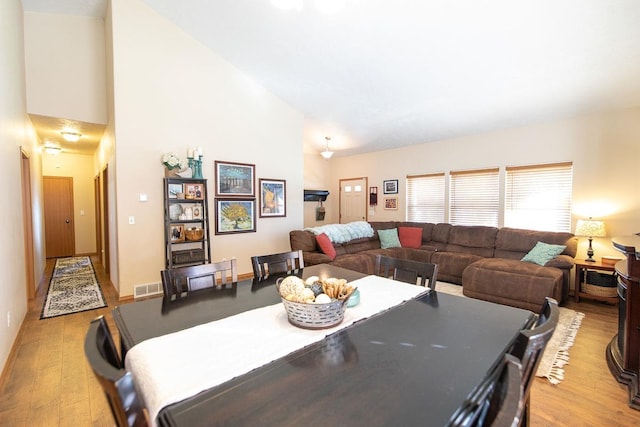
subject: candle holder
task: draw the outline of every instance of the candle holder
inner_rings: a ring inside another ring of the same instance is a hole
[[[194,159],[193,161],[194,165],[192,169],[193,169],[193,178],[199,179],[203,179],[202,170],[202,157],[201,155],[198,159]]]

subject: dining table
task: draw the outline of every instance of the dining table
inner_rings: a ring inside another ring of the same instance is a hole
[[[151,423],[160,426],[210,426],[214,425],[259,426],[343,425],[348,426],[428,425],[439,426],[452,425],[496,371],[520,331],[533,325],[537,315],[527,310],[452,295],[321,263],[293,272],[304,279],[312,276],[343,278],[359,287],[360,305],[346,310],[369,309],[342,325],[319,335],[304,336],[304,330],[286,322],[286,315],[275,286],[277,275],[261,280],[246,280],[214,290],[193,292],[178,298],[156,298],[115,307],[113,315],[120,334],[123,356],[135,379],[145,374],[153,380],[151,388],[138,387],[144,402],[152,402],[159,390],[154,390],[155,380],[168,374],[206,380],[215,377],[220,379],[152,410]],[[151,349],[170,348],[158,352],[159,363],[135,362],[139,350],[146,346]],[[377,295],[387,296],[400,294],[387,305],[370,309],[370,303]],[[169,337],[175,337],[176,349],[181,356],[173,360],[173,348],[152,346]],[[204,339],[184,341],[184,335],[204,328]],[[281,345],[289,340],[301,343],[298,348]],[[245,359],[252,359],[245,371],[241,361]],[[275,317],[282,317],[284,321],[273,323]]]

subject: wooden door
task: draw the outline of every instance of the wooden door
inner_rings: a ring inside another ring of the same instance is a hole
[[[340,180],[340,223],[348,223],[356,221],[367,221],[367,177]]]
[[[46,257],[50,258],[72,256],[75,254],[75,239],[73,215],[73,178],[69,177],[43,177],[44,211],[45,228],[46,250]]]

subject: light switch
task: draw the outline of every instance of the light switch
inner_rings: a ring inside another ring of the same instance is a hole
[[[79,214],[81,215],[79,216],[84,216],[85,215],[85,211],[84,210],[80,210]]]
[[[139,196],[139,201],[144,202],[148,201],[148,198],[146,193],[140,193]]]
[[[129,216],[129,223],[130,225],[134,225],[135,223],[135,217],[133,216]]]

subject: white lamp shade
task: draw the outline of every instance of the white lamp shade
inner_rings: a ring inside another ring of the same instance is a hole
[[[606,232],[604,222],[590,219],[586,220],[578,220],[575,231],[575,236],[598,237],[602,237],[606,236]]]

